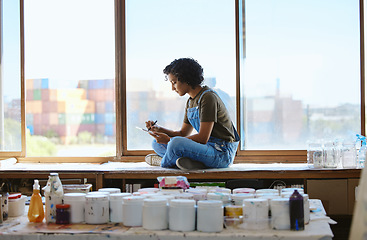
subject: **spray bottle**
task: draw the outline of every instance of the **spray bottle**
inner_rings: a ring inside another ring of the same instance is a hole
[[[33,193],[31,197],[28,213],[28,218],[30,222],[42,222],[44,218],[44,211],[43,207],[42,198],[40,194],[40,189],[39,182],[36,178],[34,181],[33,189]]]
[[[366,137],[359,134],[356,134],[357,138],[357,141],[362,141],[362,144],[358,152],[357,168],[364,168],[364,166],[366,158],[366,153],[367,149],[366,142]]]

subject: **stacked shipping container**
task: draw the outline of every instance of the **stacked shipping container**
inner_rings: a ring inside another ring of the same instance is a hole
[[[27,80],[26,89],[26,115],[26,119],[27,127],[30,131],[32,135],[40,135],[44,136],[49,134],[55,132],[63,144],[68,144],[80,133],[85,131],[89,132],[94,136],[102,136],[113,137],[115,134],[115,119],[114,102],[115,96],[113,79],[101,80],[83,80],[79,82],[78,88],[72,89],[49,89],[49,79],[45,78],[43,79],[31,79]]]

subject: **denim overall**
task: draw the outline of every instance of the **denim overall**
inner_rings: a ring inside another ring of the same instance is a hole
[[[187,157],[205,164],[209,168],[225,168],[232,164],[234,159],[239,142],[239,136],[232,123],[235,136],[235,142],[228,142],[224,140],[210,136],[209,141],[205,144],[198,143],[185,137],[172,137],[168,144],[158,144],[155,139],[152,145],[155,152],[162,157],[161,167],[171,168],[176,166],[176,160],[181,157]],[[200,125],[199,108],[197,107],[187,109],[187,116],[190,123],[195,129],[199,133]],[[214,91],[210,89],[203,92],[200,97],[198,103],[199,105],[203,95],[208,91]]]

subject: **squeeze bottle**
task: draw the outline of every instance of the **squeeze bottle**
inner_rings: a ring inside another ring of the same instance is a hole
[[[33,193],[31,197],[28,213],[28,218],[30,222],[42,222],[44,218],[44,212],[42,200],[40,193],[40,189],[39,182],[36,178],[34,181],[33,189]]]
[[[63,198],[63,187],[60,179],[58,173],[50,173],[50,175],[47,183],[45,187],[43,188],[45,197],[45,215],[46,223],[51,223],[49,222],[55,223],[56,221],[56,205],[58,204],[62,204]]]

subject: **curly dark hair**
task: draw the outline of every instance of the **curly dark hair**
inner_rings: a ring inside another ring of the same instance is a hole
[[[203,74],[203,69],[199,63],[195,60],[191,58],[179,58],[181,59],[176,59],[164,68],[163,73],[167,75],[170,74],[174,75],[180,82],[186,83],[193,88],[200,86],[204,79]]]

